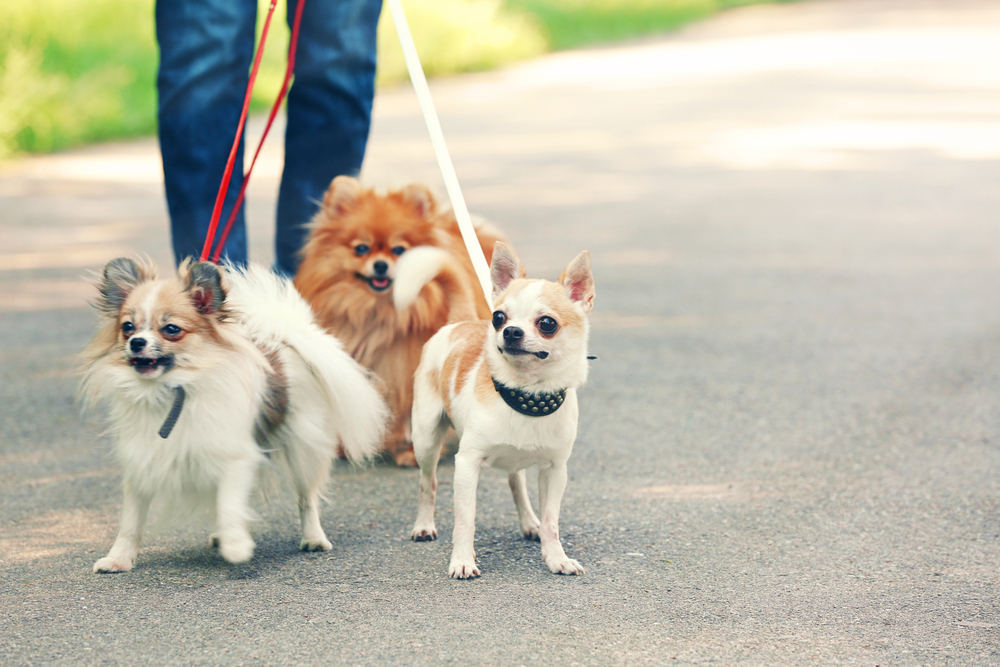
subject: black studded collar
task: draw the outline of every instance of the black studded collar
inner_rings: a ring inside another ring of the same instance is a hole
[[[549,415],[556,411],[564,404],[567,389],[558,390],[548,393],[533,394],[520,389],[509,387],[491,378],[496,390],[501,397],[514,411],[524,415],[537,417]]]

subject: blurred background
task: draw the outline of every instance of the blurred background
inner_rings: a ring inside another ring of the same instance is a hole
[[[325,521],[336,551],[302,556],[296,552],[294,500],[263,507],[258,559],[233,572],[208,555],[200,527],[166,533],[149,542],[139,568],[126,578],[94,578],[89,564],[115,537],[120,475],[107,438],[73,405],[74,357],[93,331],[88,275],[114,257],[147,254],[163,269],[172,262],[154,111],[153,0],[0,0],[0,299],[0,654],[5,665],[68,664],[295,664],[684,665],[999,665],[1000,661],[1000,238],[1000,3],[996,0],[804,0],[790,4],[689,0],[412,0],[406,6],[469,209],[503,228],[531,275],[553,278],[580,249],[590,249],[598,288],[590,350],[601,358],[591,369],[562,517],[564,538],[588,569],[585,579],[552,577],[538,562],[538,546],[510,538],[515,521],[505,477],[484,472],[477,538],[487,572],[480,582],[446,582],[447,540],[413,546],[408,537],[416,484],[411,472],[385,467],[339,475]],[[376,187],[420,182],[443,194],[438,167],[388,19],[381,24],[380,84],[361,180]],[[256,168],[246,201],[252,259],[270,260],[282,141],[276,127]],[[285,60],[280,32],[269,44],[257,109],[272,102]],[[450,486],[442,484],[440,529],[448,535]],[[259,113],[248,123],[247,143],[254,146],[263,126]],[[363,648],[368,654],[329,653],[330,646]]]
[[[0,161],[31,153],[46,153],[103,141],[151,135],[155,132],[157,50],[154,37],[153,0],[40,0],[0,3]],[[767,2],[760,0],[425,0],[404,3],[427,74],[433,76],[487,70],[556,50],[606,43],[661,32],[730,8]],[[288,37],[284,0],[279,1],[253,101],[257,110],[268,108],[274,100],[283,76]],[[384,10],[379,31],[379,86],[390,86],[406,80],[406,71],[389,14]],[[260,0],[258,31],[267,12],[267,0]]]

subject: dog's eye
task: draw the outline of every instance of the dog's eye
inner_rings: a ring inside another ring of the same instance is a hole
[[[406,248],[402,246],[394,246],[391,251],[394,255],[399,256],[403,254],[406,250]]]
[[[499,330],[504,324],[507,318],[504,312],[499,311],[493,312],[492,323],[494,328]]]
[[[160,330],[164,335],[169,338],[173,338],[178,336],[184,331],[178,325],[172,324],[167,324]]]
[[[362,256],[368,254],[370,250],[369,246],[365,244],[358,244],[354,249],[356,256]]]
[[[547,316],[539,319],[537,325],[540,331],[545,334],[552,334],[556,332],[559,326],[557,322],[552,318]]]
[[[136,328],[134,324],[130,322],[124,322],[121,326],[122,333],[127,336],[135,332]]]

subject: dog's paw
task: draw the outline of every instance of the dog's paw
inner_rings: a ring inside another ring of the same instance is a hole
[[[411,532],[411,539],[417,542],[432,541],[437,539],[437,532],[435,526],[433,525],[423,527],[415,526]]]
[[[412,446],[408,449],[397,452],[393,455],[395,464],[400,467],[405,467],[416,468],[418,465]]]
[[[244,563],[248,561],[252,558],[255,546],[253,539],[248,535],[242,535],[227,538],[223,537],[219,537],[219,549],[220,553],[225,560],[234,564]]]
[[[131,570],[133,566],[133,562],[129,559],[117,559],[109,556],[98,560],[93,567],[93,573],[118,573],[127,572]]]
[[[473,561],[460,561],[452,560],[449,567],[449,577],[459,579],[468,579],[480,576],[480,571]]]
[[[574,575],[582,575],[586,572],[577,560],[566,557],[560,559],[552,559],[545,562],[552,572],[557,574]]]
[[[300,544],[300,550],[308,552],[330,551],[332,548],[332,544],[325,536],[321,536],[318,538],[303,538]]]
[[[521,525],[522,537],[526,540],[540,541],[540,522],[528,525]]]

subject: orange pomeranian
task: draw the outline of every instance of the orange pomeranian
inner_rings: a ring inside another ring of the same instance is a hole
[[[339,175],[325,193],[321,209],[310,225],[310,233],[294,283],[302,295],[311,305],[321,325],[342,341],[357,362],[372,370],[384,383],[383,392],[393,414],[383,449],[401,466],[416,466],[409,435],[414,376],[424,343],[445,324],[471,319],[487,319],[491,316],[451,209],[440,210],[429,189],[416,184],[382,194],[363,187],[357,179]],[[489,262],[496,240],[506,240],[489,223],[476,221],[478,239]]]

